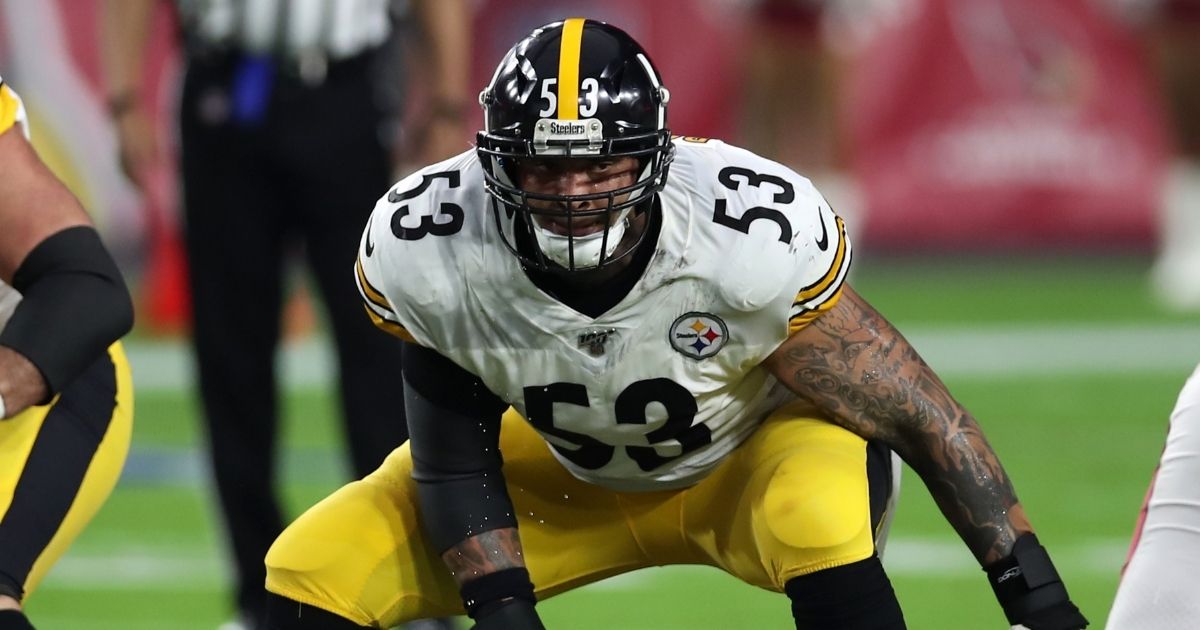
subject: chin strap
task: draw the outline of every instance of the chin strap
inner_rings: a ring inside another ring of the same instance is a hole
[[[580,271],[597,268],[604,262],[610,260],[627,232],[633,212],[632,207],[621,211],[619,219],[612,225],[601,231],[582,237],[577,237],[556,234],[537,225],[535,220],[532,226],[537,246],[546,258],[564,268],[574,271]],[[581,253],[580,249],[591,249],[594,246],[594,251]],[[572,250],[574,255],[572,264]]]

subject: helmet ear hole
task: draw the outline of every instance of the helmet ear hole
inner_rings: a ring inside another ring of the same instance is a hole
[[[605,232],[599,237],[568,239],[566,255],[549,257],[570,271],[605,266],[627,254],[615,250],[621,234],[610,234],[616,215],[626,222],[632,211],[641,212],[663,186],[673,154],[670,132],[666,124],[666,104],[671,98],[643,47],[622,30],[606,23],[576,18],[539,27],[507,52],[480,98],[486,126],[477,136],[477,152],[484,170],[485,187],[491,198],[497,226],[508,248],[530,267],[539,268],[546,264],[547,252],[539,250],[533,257],[518,250],[513,239],[518,221],[524,221],[535,233],[539,228],[533,217],[540,212],[529,203],[575,208],[604,205],[590,217],[578,213],[581,220],[594,221],[604,212]],[[635,183],[621,188],[594,193],[567,195],[535,194],[520,190],[517,160],[536,156],[573,156],[596,158],[635,158],[639,166]],[[536,245],[545,248],[553,239],[538,238]],[[596,255],[591,253],[597,239],[602,243]]]

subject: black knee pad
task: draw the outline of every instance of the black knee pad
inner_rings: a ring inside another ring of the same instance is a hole
[[[865,560],[792,578],[785,585],[785,591],[792,602],[792,610],[798,630],[902,630],[906,628],[902,613],[891,584],[878,557],[873,556]]]

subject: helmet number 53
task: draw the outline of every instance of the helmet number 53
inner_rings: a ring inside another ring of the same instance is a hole
[[[583,117],[591,117],[597,113],[599,105],[599,86],[597,78],[588,77],[583,80],[580,87],[583,101],[579,108],[579,115]],[[557,85],[557,78],[546,78],[542,83],[540,96],[546,102],[546,106],[538,112],[540,117],[544,118],[554,114],[558,104],[556,90],[551,89]],[[560,113],[559,118],[563,117]]]

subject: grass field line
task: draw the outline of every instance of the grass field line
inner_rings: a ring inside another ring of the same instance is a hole
[[[145,487],[194,488],[210,483],[206,450],[197,446],[177,447],[135,443],[131,446],[121,477],[122,486],[136,485]],[[281,475],[291,483],[308,483],[336,487],[351,474],[345,455],[337,445],[329,445],[325,447],[291,447],[281,452]]]
[[[982,376],[1074,373],[1109,373],[1131,371],[1189,371],[1200,359],[1200,325],[1066,324],[1059,325],[967,327],[959,326],[909,327],[904,330],[906,336],[936,370],[947,375],[978,375]],[[191,387],[195,380],[192,358],[186,342],[179,341],[131,341],[126,346],[139,390],[178,390]],[[286,386],[293,388],[325,386],[332,382],[333,358],[325,338],[317,337],[284,344],[280,366],[281,375]]]
[[[213,548],[186,544],[166,546],[117,544],[94,545],[78,545],[62,558],[45,580],[45,586],[60,589],[135,589],[172,591],[196,588],[223,588],[229,582],[225,559]],[[891,575],[934,578],[979,577],[980,570],[965,546],[957,539],[894,537],[888,544],[883,562]],[[1057,541],[1053,546],[1056,563],[1070,574],[1100,577],[1117,576],[1128,544],[1128,539],[1084,539],[1075,541]],[[611,578],[588,588],[623,591],[640,589],[651,580],[674,579],[663,572],[683,578],[690,574],[714,571],[709,567],[684,566],[647,569]]]

